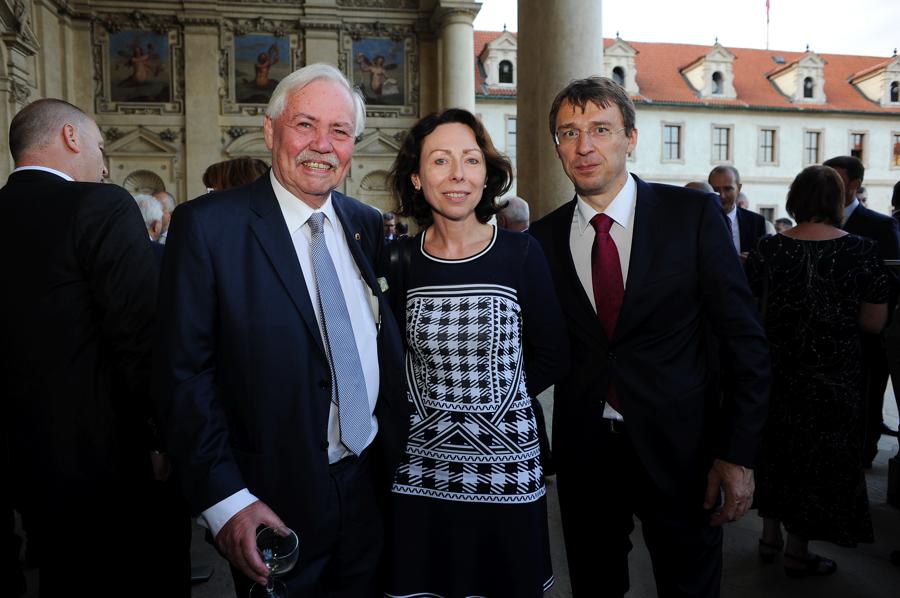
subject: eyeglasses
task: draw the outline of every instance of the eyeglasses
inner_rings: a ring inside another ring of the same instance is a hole
[[[558,129],[555,135],[555,141],[557,145],[564,145],[569,146],[577,144],[582,132],[593,142],[605,141],[614,135],[620,132],[625,131],[625,127],[614,130],[602,125],[596,125],[583,130],[575,128],[564,128]]]

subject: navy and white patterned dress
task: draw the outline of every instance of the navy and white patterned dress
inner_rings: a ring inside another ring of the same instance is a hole
[[[537,429],[530,398],[553,383],[566,353],[563,323],[545,259],[537,243],[529,235],[495,229],[493,239],[485,250],[465,260],[441,260],[425,253],[423,233],[414,240],[406,297],[407,381],[413,410],[407,449],[393,481],[387,553],[389,561],[387,596],[467,597],[540,596],[553,582],[549,551],[546,505]]]

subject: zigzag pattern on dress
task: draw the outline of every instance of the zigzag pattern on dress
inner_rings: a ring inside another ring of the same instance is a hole
[[[408,445],[393,487],[394,492],[458,501],[492,503],[523,503],[538,500],[545,492],[539,461],[539,447],[536,426],[525,384],[521,338],[522,330],[521,312],[515,289],[498,285],[423,286],[410,289],[407,296],[407,378],[413,410]]]

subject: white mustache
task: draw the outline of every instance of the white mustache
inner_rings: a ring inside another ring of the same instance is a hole
[[[311,161],[327,163],[335,169],[339,164],[339,160],[336,155],[332,153],[326,154],[321,154],[309,151],[304,151],[295,158],[295,164],[301,164],[302,162]]]

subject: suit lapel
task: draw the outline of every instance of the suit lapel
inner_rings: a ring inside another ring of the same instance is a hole
[[[321,352],[325,353],[324,347],[315,313],[291,237],[268,177],[264,177],[259,179],[252,189],[253,195],[250,202],[250,209],[255,213],[250,219],[250,228],[276,272],[282,284],[291,298]]]
[[[652,260],[655,240],[659,239],[659,226],[657,205],[659,201],[653,189],[647,183],[636,177],[637,191],[631,250],[628,268],[628,272],[622,306],[613,336],[614,339],[620,338],[629,325],[629,318],[633,315],[630,307],[634,302],[634,296],[642,286]]]
[[[559,264],[562,271],[563,283],[560,288],[567,288],[575,291],[567,293],[565,297],[560,297],[560,301],[571,305],[571,314],[579,323],[581,328],[590,332],[600,342],[606,343],[606,338],[595,310],[578,276],[572,255],[570,241],[570,234],[577,203],[577,196],[558,213],[558,221],[552,229],[554,252],[559,257]]]
[[[349,209],[346,198],[340,193],[332,191],[332,203],[343,229],[347,244],[361,274],[366,283],[375,294],[379,288],[371,262],[365,255],[362,246],[364,232],[357,216],[357,211]]]

